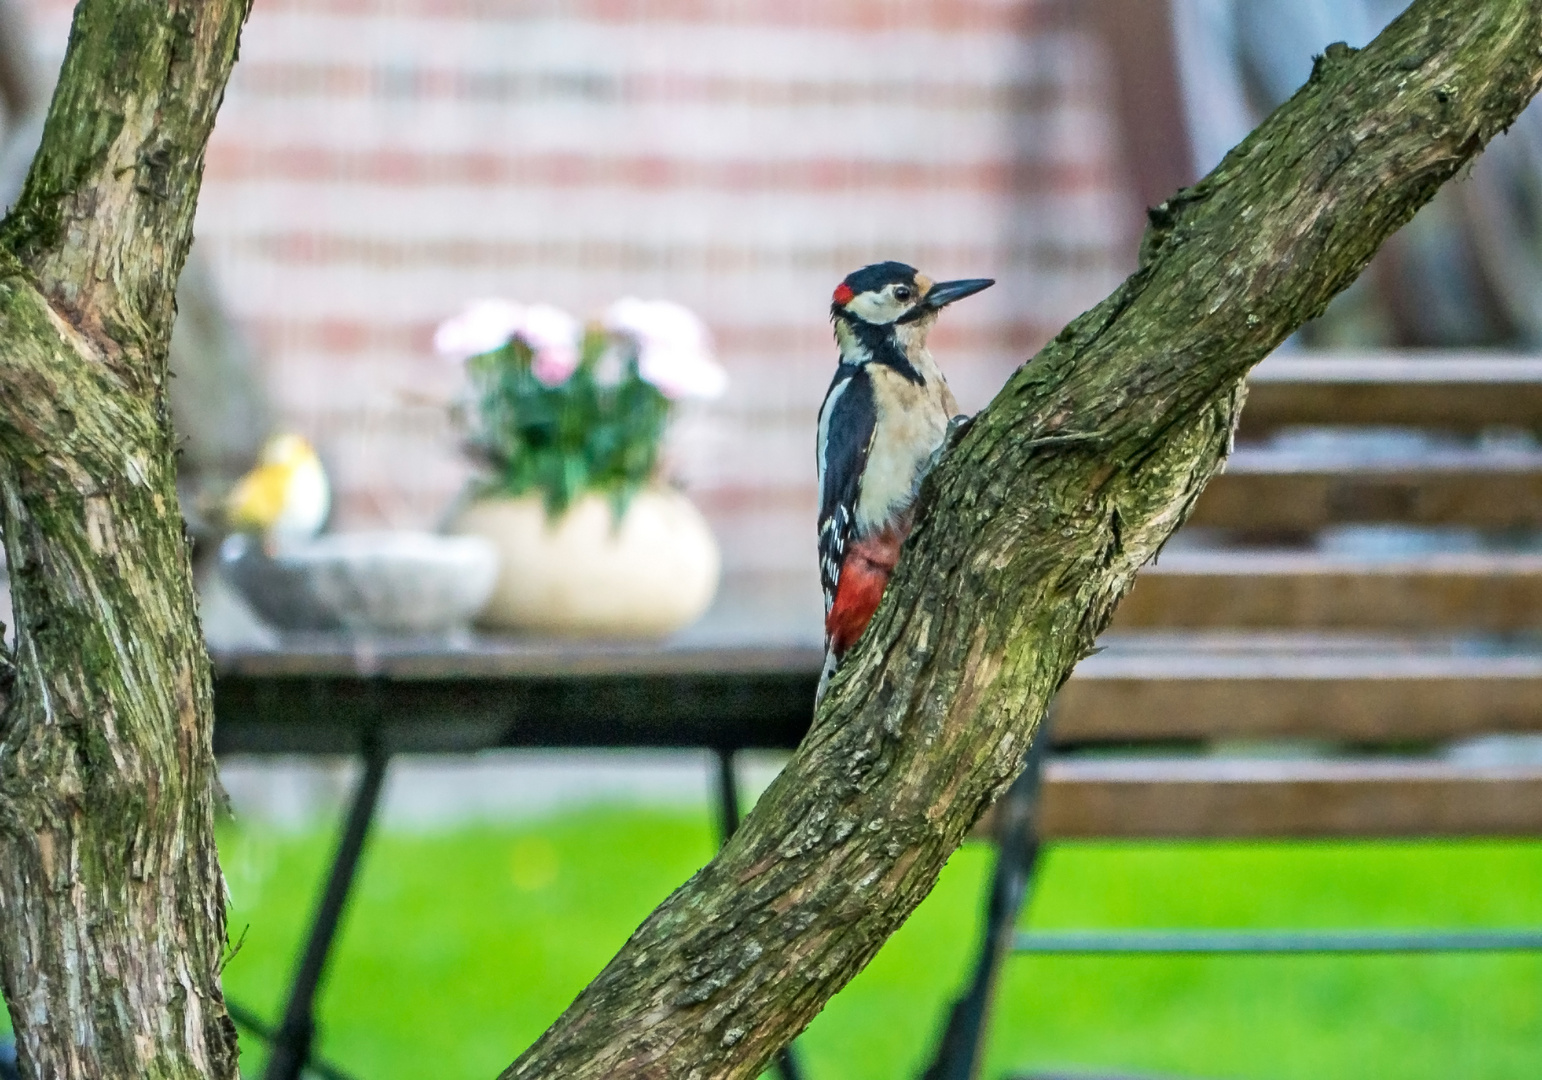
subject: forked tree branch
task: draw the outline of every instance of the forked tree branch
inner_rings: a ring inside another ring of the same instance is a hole
[[[871,957],[921,900],[972,824],[1016,775],[1039,718],[1139,571],[1181,523],[1229,448],[1247,370],[1356,277],[1379,245],[1518,115],[1542,81],[1542,10],[1534,0],[1420,0],[1362,52],[1330,46],[1305,87],[1228,156],[1212,174],[1153,212],[1138,272],[1018,370],[925,484],[921,518],[875,620],[832,684],[810,734],[724,851],[657,909],[555,1025],[504,1073],[505,1078],[752,1078]]]

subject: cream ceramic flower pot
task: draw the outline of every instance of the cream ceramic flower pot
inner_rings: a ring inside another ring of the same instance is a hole
[[[646,490],[632,499],[618,529],[609,500],[593,495],[582,496],[559,518],[549,522],[540,496],[483,499],[468,506],[451,525],[451,532],[482,537],[496,544],[502,561],[493,595],[477,622],[488,628],[528,633],[609,638],[651,638],[665,635],[697,620],[709,606],[718,585],[720,557],[713,535],[699,511],[681,494],[667,490]]]

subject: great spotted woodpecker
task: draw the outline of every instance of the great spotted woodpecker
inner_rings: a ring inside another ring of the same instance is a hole
[[[819,558],[825,605],[826,656],[819,687],[819,697],[843,655],[862,634],[878,605],[912,523],[920,481],[942,444],[959,407],[925,343],[941,307],[993,285],[989,278],[936,283],[904,263],[883,262],[852,272],[834,291],[831,313],[841,358],[819,413],[817,456],[819,483]]]

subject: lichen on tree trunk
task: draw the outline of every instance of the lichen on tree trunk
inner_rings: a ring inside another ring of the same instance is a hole
[[[808,737],[723,852],[658,908],[559,1021],[503,1074],[516,1080],[645,1077],[674,1080],[751,1077],[861,968],[922,899],[974,821],[1015,776],[1038,720],[1136,575],[1182,521],[1228,451],[1248,369],[1348,284],[1380,244],[1522,110],[1542,79],[1542,11],[1534,0],[1420,0],[1363,52],[1331,46],[1306,85],[1203,180],[1153,212],[1138,272],[1018,370],[926,482],[921,516],[877,616],[833,683]]]
[[[165,361],[177,279],[188,247],[205,146],[235,54],[246,5],[242,0],[85,0],[79,6],[41,145],[18,203],[0,225],[0,514],[17,622],[14,686],[0,725],[0,977],[18,1040],[24,1076],[225,1078],[237,1075],[236,1038],[219,989],[226,898],[213,842],[212,696],[175,485],[174,440],[167,417]]]

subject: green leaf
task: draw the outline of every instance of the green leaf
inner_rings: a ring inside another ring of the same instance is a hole
[[[610,345],[602,334],[590,332],[583,343],[580,365],[565,383],[548,388],[532,375],[530,350],[519,341],[467,361],[471,393],[466,415],[469,446],[488,462],[494,475],[474,481],[474,490],[518,496],[538,490],[550,515],[560,514],[578,498],[592,491],[608,498],[619,521],[632,497],[655,478],[659,449],[671,412],[670,401],[638,374],[635,356],[626,358],[618,383],[602,386],[595,378]]]

